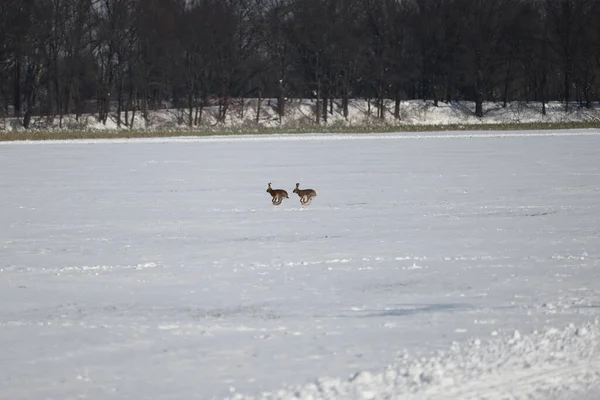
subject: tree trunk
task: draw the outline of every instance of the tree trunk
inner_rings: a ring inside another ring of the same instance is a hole
[[[14,115],[16,118],[20,118],[22,109],[21,104],[21,60],[20,55],[17,54],[16,59],[14,70],[13,93],[13,99]]]
[[[542,72],[541,70],[540,89],[540,94],[542,105],[542,115],[546,117],[546,97],[545,97],[547,78],[547,62],[548,64],[547,55],[547,50],[548,40],[547,36],[548,22],[547,19],[544,23],[544,28],[542,40],[542,47],[541,64]]]
[[[258,99],[256,117],[256,123],[258,124],[260,121],[261,106],[262,100],[261,95],[261,91],[262,90],[258,89]]]
[[[279,118],[279,122],[281,125],[282,120],[285,115],[285,81],[286,77],[285,70],[286,66],[285,65],[285,50],[280,60],[280,73],[278,85],[277,110]]]
[[[134,104],[137,103],[137,98],[136,100],[137,95],[136,91],[133,85],[132,85],[130,89],[127,103],[125,113],[125,117],[126,125],[130,127],[130,129],[133,128],[134,121],[135,119],[136,107]],[[129,115],[128,117],[130,110],[131,112],[131,118],[129,121]],[[134,102],[135,99],[135,103]]]
[[[378,118],[382,120],[385,120],[385,103],[384,94],[383,81],[382,81],[380,89],[380,93],[378,101],[377,99],[378,105]]]
[[[349,114],[349,101],[348,97],[349,97],[347,84],[346,86],[345,84],[342,95],[342,106],[344,118],[347,119]]]
[[[570,90],[570,72],[567,70],[571,67],[567,65],[565,65],[564,77],[564,81],[563,85],[564,85],[565,106],[565,111],[569,111]]]
[[[322,115],[323,121],[326,125],[328,121],[328,101],[327,90],[323,90],[322,105]]]
[[[144,89],[142,93],[142,97],[141,102],[142,102],[141,106],[142,110],[141,109],[143,118],[146,123],[148,122],[148,92],[147,87],[144,87]]]
[[[24,115],[23,124],[24,128],[29,128],[33,113],[36,101],[37,93],[39,87],[40,73],[38,66],[30,64],[27,69],[26,75],[25,90],[25,97],[27,109]]]
[[[546,116],[546,104],[543,93],[542,94],[542,115]]]
[[[439,99],[439,87],[436,82],[437,82],[435,74],[432,74],[431,80],[432,92],[433,100],[435,108],[436,107],[438,107]]]
[[[119,78],[117,91],[117,127],[120,128],[122,123],[121,118],[122,111],[123,95],[123,83],[122,78]]]
[[[220,98],[219,101],[218,123],[224,123],[225,121],[229,105],[229,98],[227,94],[225,96]]]
[[[316,124],[319,125],[321,120],[321,106],[320,102],[321,96],[321,85],[320,78],[317,77],[317,83],[316,104]]]
[[[400,120],[400,89],[399,85],[396,85],[394,93],[395,100],[394,113],[394,117],[396,120]]]
[[[54,94],[56,105],[56,109],[59,114],[59,128],[62,128],[63,112],[63,107],[62,102],[63,98],[61,95],[60,87],[59,74],[58,69],[55,69],[54,73],[54,77],[52,80],[54,87]],[[52,113],[52,116],[56,115],[56,113]]]
[[[281,86],[280,84],[280,88],[277,101],[277,110],[279,118],[280,125],[285,114],[285,98],[283,93],[283,89],[281,88],[282,84]]]
[[[482,118],[483,116],[482,95],[481,97],[478,93],[476,100],[476,108],[475,113],[477,117]]]
[[[33,113],[33,110],[35,106],[35,101],[36,97],[35,92],[34,90],[28,90],[28,92],[26,98],[26,106],[27,108],[24,115],[23,120],[23,124],[24,128],[28,129],[29,128]]]
[[[483,116],[483,100],[484,96],[483,91],[483,74],[481,70],[477,71],[477,76],[475,84],[475,113],[477,117],[482,118]]]
[[[378,88],[377,87],[378,95],[376,100],[377,112],[377,118],[380,119],[384,119],[383,104],[384,89],[383,78],[383,74],[380,74],[380,78]]]
[[[586,82],[584,85],[583,92],[585,103],[585,107],[588,109],[592,108],[591,107],[591,93],[590,95],[591,89],[591,85]],[[593,82],[593,78],[589,81]]]
[[[203,95],[198,95],[198,104],[196,108],[195,123],[196,127],[202,123],[203,115],[203,110],[205,102],[205,99]]]
[[[446,103],[449,104],[451,103],[452,99],[452,95],[448,74],[445,74],[444,77],[444,92],[445,90],[444,98]]]
[[[194,98],[192,90],[188,88],[187,98],[188,106],[188,124],[189,128],[193,127],[194,120],[193,116],[194,112]]]
[[[507,101],[509,88],[510,84],[512,65],[512,51],[509,57],[507,68],[504,81],[503,98],[503,108],[507,108]]]

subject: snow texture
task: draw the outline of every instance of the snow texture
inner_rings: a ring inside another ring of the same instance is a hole
[[[4,143],[0,145],[0,344],[0,397],[8,399],[205,399],[209,398],[262,399],[594,399],[600,389],[599,362],[600,186],[599,129],[550,132],[436,132],[424,134],[239,136],[142,140],[96,140]],[[319,193],[310,206],[304,208],[292,191],[296,182]],[[275,208],[266,190],[268,181],[291,195]]]
[[[341,398],[364,399],[389,399],[393,398],[412,399],[491,399],[502,398],[517,399],[566,397],[583,398],[585,391],[591,392],[590,399],[597,395],[598,381],[600,377],[600,321],[576,327],[571,323],[565,330],[548,329],[541,333],[535,331],[524,338],[517,330],[501,339],[491,340],[484,344],[480,339],[474,339],[465,344],[453,343],[450,349],[437,355],[419,360],[405,359],[378,373],[360,372],[345,380],[323,378],[315,382],[298,387],[254,396],[235,395],[230,398],[238,400],[279,399],[330,399]]]

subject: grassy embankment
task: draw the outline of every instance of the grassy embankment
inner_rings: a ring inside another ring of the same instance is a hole
[[[567,123],[519,123],[485,124],[421,125],[381,125],[370,127],[334,126],[321,126],[313,125],[300,128],[266,128],[262,127],[252,128],[229,128],[206,130],[189,130],[184,128],[168,130],[86,130],[79,131],[59,130],[25,130],[6,132],[0,132],[0,141],[24,141],[90,139],[143,138],[194,136],[240,135],[247,134],[285,134],[320,133],[361,133],[418,132],[453,131],[498,131],[521,130],[550,130],[588,128],[600,128],[600,122],[571,122]]]

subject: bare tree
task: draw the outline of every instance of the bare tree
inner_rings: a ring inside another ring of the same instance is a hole
[[[270,65],[268,69],[273,72],[275,79],[277,103],[277,110],[280,121],[285,116],[285,109],[286,89],[288,85],[288,72],[291,66],[289,31],[292,14],[291,0],[268,0],[265,5],[266,9],[262,19],[265,27],[262,39],[267,56],[267,60]]]
[[[261,120],[262,98],[275,97],[280,120],[285,114],[288,97],[310,97],[314,103],[314,122],[326,122],[334,109],[335,100],[341,98],[342,113],[347,117],[350,97],[375,98],[376,117],[386,117],[386,99],[395,99],[394,117],[400,119],[400,99],[432,99],[436,106],[440,100],[474,100],[476,115],[483,117],[483,101],[492,101],[541,100],[543,114],[548,100],[563,100],[567,109],[573,98],[588,108],[600,95],[600,0],[4,0],[0,2],[0,108],[5,118],[11,111],[27,128],[35,115],[57,116],[62,127],[64,114],[94,113],[105,124],[116,106],[116,125],[132,126],[139,109],[148,123],[149,110],[161,107],[184,107],[181,122],[195,127],[202,121],[204,106],[217,105],[217,121],[225,121],[233,98],[241,99],[240,113],[244,115],[244,98],[252,96],[258,99],[255,120]]]

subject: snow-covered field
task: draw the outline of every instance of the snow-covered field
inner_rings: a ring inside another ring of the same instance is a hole
[[[296,135],[0,144],[0,399],[204,399],[214,397],[336,399],[340,398],[463,399],[476,398],[595,399],[600,391],[600,145],[600,130],[552,132],[492,132],[366,135]],[[309,207],[302,207],[293,191],[296,181],[319,192]],[[290,196],[280,207],[272,206],[266,183],[287,190]]]

